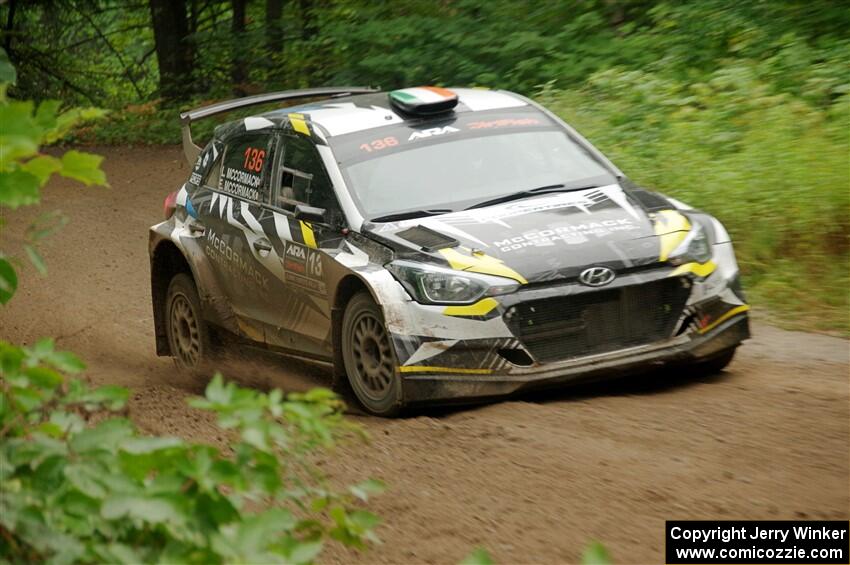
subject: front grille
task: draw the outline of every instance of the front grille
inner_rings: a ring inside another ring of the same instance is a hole
[[[580,356],[608,352],[628,347],[655,342],[670,337],[690,292],[679,279],[665,279],[643,284],[523,302],[511,307],[505,315],[510,329],[538,362],[558,361]]]

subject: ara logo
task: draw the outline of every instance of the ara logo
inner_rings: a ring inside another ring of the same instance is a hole
[[[293,244],[288,244],[286,251],[286,255],[297,258],[302,260],[306,260],[306,249],[302,246],[297,245]]]
[[[418,139],[426,138],[434,136],[457,132],[461,130],[450,126],[446,126],[444,127],[439,127],[426,129],[413,132],[408,139],[408,141],[412,141]]]

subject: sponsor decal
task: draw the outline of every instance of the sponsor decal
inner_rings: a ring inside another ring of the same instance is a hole
[[[548,229],[526,231],[522,234],[494,241],[493,245],[497,247],[503,252],[507,252],[535,246],[551,246],[560,241],[569,244],[580,244],[588,241],[588,236],[604,237],[614,232],[636,230],[640,228],[637,222],[630,218],[617,219],[586,222],[579,224],[559,226]]]
[[[209,258],[232,277],[243,284],[256,286],[265,291],[268,290],[268,277],[253,266],[253,258],[246,259],[235,250],[220,236],[212,230],[208,228],[206,238],[205,252]]]
[[[438,127],[425,129],[414,132],[409,136],[408,141],[413,141],[419,139],[427,138],[452,133],[459,132],[460,130],[451,126],[445,126],[443,127]]]
[[[285,253],[282,260],[285,273],[285,281],[289,284],[295,285],[315,294],[326,295],[326,285],[323,279],[323,258],[321,253],[307,246],[292,242],[285,241]]]
[[[523,118],[519,119],[509,118],[501,119],[485,121],[479,121],[468,123],[468,129],[487,129],[509,127],[520,127],[525,126],[540,125],[541,121],[536,118]]]

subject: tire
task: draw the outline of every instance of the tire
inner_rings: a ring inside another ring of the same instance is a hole
[[[721,372],[730,364],[734,357],[736,351],[736,347],[732,347],[732,348],[725,350],[708,360],[700,362],[696,366],[705,374],[715,374]]]
[[[165,305],[166,330],[170,351],[176,365],[179,369],[193,373],[201,373],[211,356],[210,330],[203,319],[200,301],[195,284],[191,277],[183,272],[172,277],[167,291]]]
[[[397,361],[384,322],[381,310],[368,293],[360,292],[351,299],[346,307],[342,322],[341,345],[343,360],[349,384],[356,397],[365,410],[374,415],[385,417],[392,417],[399,414],[404,404],[401,383],[396,370]]]

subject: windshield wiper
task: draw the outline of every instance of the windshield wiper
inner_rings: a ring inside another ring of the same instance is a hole
[[[548,193],[576,191],[598,188],[598,185],[592,185],[576,187],[567,187],[564,183],[554,184],[521,191],[509,194],[480,202],[464,209],[467,210],[485,207],[514,200],[522,199],[531,196]]]
[[[452,212],[452,209],[424,209],[395,213],[376,217],[369,220],[372,222],[387,222],[398,221],[420,217],[434,216]]]

